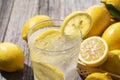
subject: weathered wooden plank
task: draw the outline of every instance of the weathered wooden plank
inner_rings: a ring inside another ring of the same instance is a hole
[[[49,0],[49,9],[48,7],[49,16],[53,19],[60,19],[61,15],[60,17],[61,8],[61,4],[60,1],[62,0]]]
[[[44,14],[42,15],[48,15],[49,13],[48,12],[49,4],[49,0],[39,0],[39,7],[38,11],[40,15]]]
[[[48,8],[49,16],[53,18],[54,19],[63,19],[69,14],[75,11],[83,11],[90,7],[94,5],[100,4],[100,0],[49,0],[49,7]]]
[[[88,8],[94,5],[100,4],[100,0],[72,0],[68,1],[70,0],[65,0],[66,6],[65,8],[66,16],[72,12],[77,11],[84,11]]]
[[[5,37],[5,40],[3,41],[8,41],[16,44],[21,47],[24,51],[25,59],[25,66],[23,71],[19,72],[20,74],[16,76],[11,76],[10,79],[13,80],[33,80],[33,75],[31,67],[31,63],[29,57],[29,53],[28,51],[26,42],[22,39],[21,34],[22,29],[24,24],[28,19],[37,14],[38,14],[38,6],[39,0],[15,0],[13,8],[11,14],[10,19],[7,30]],[[16,74],[18,74],[17,72]],[[7,75],[9,75],[8,73]]]
[[[66,15],[66,13],[65,8],[66,4],[65,0],[60,0],[60,3],[63,5],[61,5],[60,18],[61,20],[65,20],[64,19]]]
[[[10,18],[11,12],[14,2],[14,0],[0,0],[0,41],[1,43],[4,39],[4,36],[6,33],[7,26]]]
[[[0,11],[1,13],[2,4],[2,0],[0,0]]]

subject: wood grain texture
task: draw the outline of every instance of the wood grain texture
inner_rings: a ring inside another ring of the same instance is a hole
[[[14,0],[0,0],[0,42],[4,41],[4,39],[8,25],[11,14],[12,9],[14,2]]]
[[[29,53],[28,51],[26,42],[22,39],[21,34],[21,33],[23,26],[27,20],[33,16],[38,14],[38,4],[39,0],[15,0],[13,8],[11,13],[10,20],[8,26],[7,33],[6,31],[5,41],[8,41],[16,44],[22,48],[24,52],[25,58],[25,65],[24,69],[19,76],[23,76],[21,78],[17,79],[17,75],[16,78],[16,80],[22,80],[22,79],[25,80],[33,80],[33,76],[31,67],[31,63],[29,57]]]
[[[39,0],[38,9],[38,14],[41,15],[48,15],[49,13],[48,12],[49,4],[49,0]]]
[[[40,14],[48,15],[53,19],[59,19],[63,20],[66,16],[72,12],[77,11],[81,11],[85,10],[89,7],[96,4],[100,4],[100,0],[0,0],[0,40],[1,42],[6,41],[14,43],[21,47],[23,49],[25,57],[25,66],[23,70],[21,71],[16,72],[12,73],[0,72],[0,80],[34,80],[33,78],[33,74],[31,66],[31,62],[29,56],[29,52],[27,47],[27,43],[22,39],[21,34],[22,29],[25,22],[30,18],[35,15]]]

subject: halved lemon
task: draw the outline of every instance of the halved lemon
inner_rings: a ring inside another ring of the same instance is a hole
[[[52,30],[47,30],[41,34],[40,33],[40,37],[39,35],[35,40],[35,43],[34,43],[36,47],[43,49],[49,49],[50,48],[52,44],[50,44],[54,42],[54,41],[58,40],[58,39],[61,35],[60,31],[57,29],[50,29]]]
[[[91,22],[92,24],[91,20],[92,22],[91,17],[85,12],[78,11],[74,12],[67,16],[64,20],[62,24],[61,29],[62,34],[69,35],[74,34],[76,29],[80,29],[82,33],[82,37],[83,37],[89,32],[91,28]]]
[[[57,68],[49,64],[41,62],[38,62],[35,64],[33,62],[33,68],[34,66],[33,70],[34,68],[34,73],[35,73],[37,78],[41,80],[64,80],[64,76],[63,72],[62,72]],[[38,65],[40,66],[36,65],[36,64],[40,64]]]
[[[96,36],[92,36],[94,37],[90,37],[84,40],[81,44],[79,56],[79,59],[84,63],[89,66],[97,67],[98,66],[105,62],[108,56],[108,46],[104,39],[101,39],[103,38]]]

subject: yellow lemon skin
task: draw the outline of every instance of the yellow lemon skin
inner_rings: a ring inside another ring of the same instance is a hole
[[[37,15],[35,16],[34,16],[27,21],[24,25],[22,31],[22,38],[27,41],[27,37],[29,29],[34,25],[40,22],[47,20],[51,20],[49,16],[45,15]]]
[[[120,0],[102,0],[107,3],[105,4],[109,4],[113,5],[116,9],[120,11]]]
[[[116,49],[120,49],[120,22],[116,22],[118,23],[115,23],[109,26],[105,31],[102,36],[102,37],[107,43],[110,50]]]
[[[109,51],[109,54],[108,58],[105,63],[100,66],[103,70],[107,71],[114,74],[120,75],[120,49],[116,49],[118,50],[113,50]]]
[[[93,73],[87,76],[85,80],[112,80],[111,76],[107,73],[104,73],[97,72]]]
[[[87,13],[91,16],[92,20],[92,28],[91,29],[86,36],[86,37],[95,36],[100,36],[108,26],[111,22],[111,15],[110,14],[104,5],[95,5],[91,7],[86,10]]]
[[[20,49],[21,48],[16,45],[12,43],[8,42],[2,42],[4,43],[0,43],[0,70],[2,70],[8,72],[12,72],[23,69],[24,65],[24,56],[23,51]]]

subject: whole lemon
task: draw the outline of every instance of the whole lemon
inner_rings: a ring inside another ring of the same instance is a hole
[[[104,5],[95,5],[91,7],[86,10],[89,15],[91,16],[92,20],[92,27],[90,31],[88,33],[86,37],[93,36],[100,36],[108,26],[111,22],[111,15],[110,14]]]
[[[110,50],[116,49],[120,49],[120,22],[116,22],[118,23],[115,23],[109,26],[105,31],[102,36],[102,37],[107,43]]]
[[[120,0],[101,0],[107,3],[105,4],[110,4],[114,6],[116,9],[120,11],[120,3],[119,5],[120,1]]]
[[[87,76],[85,80],[112,80],[111,76],[107,73],[104,73],[97,72],[93,73]]]
[[[119,76],[120,74],[120,49],[116,50],[113,50],[109,51],[109,55],[107,61],[99,67],[102,69],[103,69],[103,70],[111,73]],[[113,76],[111,77],[115,80],[119,80],[120,78],[115,77],[117,76]]]
[[[24,24],[22,32],[22,38],[27,41],[27,37],[29,29],[38,23],[46,20],[51,20],[49,16],[45,15],[38,15],[34,16],[31,18]]]
[[[20,48],[16,45],[12,43],[8,42],[2,42],[4,43],[0,43],[0,70],[2,70],[8,72],[12,72],[23,69],[24,65],[24,55],[22,50],[20,49],[22,48]]]
[[[113,50],[109,51],[109,55],[108,58],[105,63],[101,65],[101,67],[102,69],[112,73],[115,74],[120,75],[120,49],[116,50]]]

